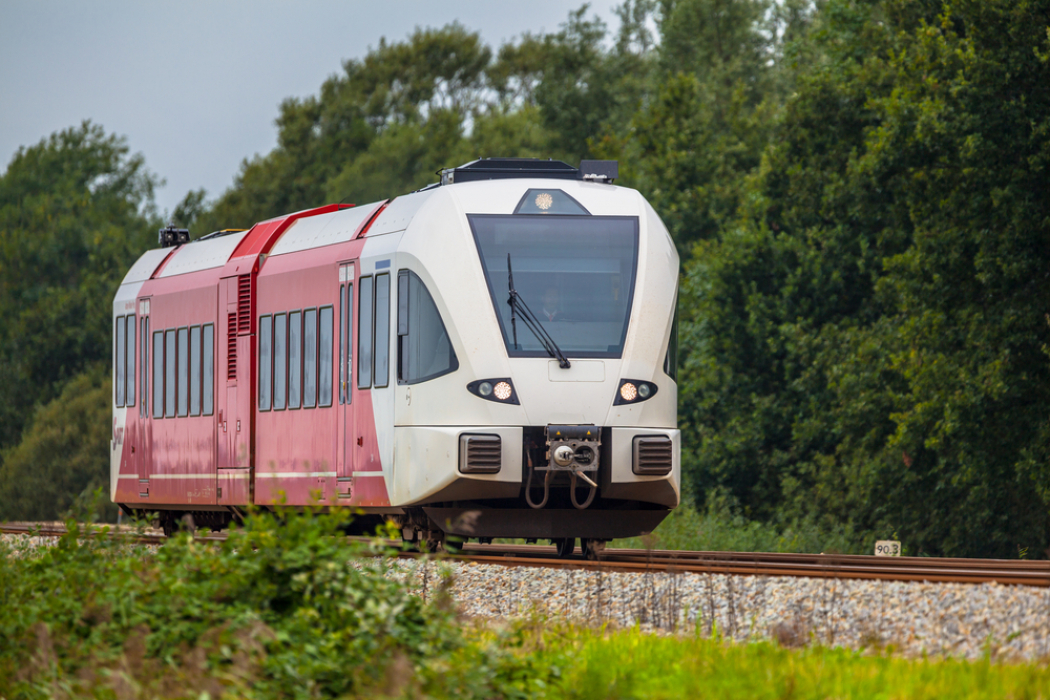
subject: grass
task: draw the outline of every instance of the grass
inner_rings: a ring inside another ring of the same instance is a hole
[[[666,549],[696,551],[729,551],[795,553],[860,553],[856,539],[850,532],[826,532],[807,522],[784,527],[748,520],[722,501],[712,499],[702,511],[687,503],[674,510],[649,536],[615,540],[609,546],[645,549]]]
[[[787,649],[770,642],[736,644],[702,634],[654,635],[637,630],[594,627],[539,617],[508,621],[461,618],[448,594],[449,581],[439,581],[424,599],[403,577],[393,576],[380,540],[366,544],[339,536],[346,515],[305,513],[278,518],[263,513],[252,517],[223,543],[205,545],[180,535],[155,551],[104,538],[78,539],[76,521],[67,521],[72,533],[43,550],[15,550],[0,541],[0,698],[283,698],[421,697],[440,698],[817,698],[1050,697],[1050,671],[1045,664],[916,660],[817,647]]]
[[[579,699],[596,698],[913,698],[1050,698],[1050,669],[1044,664],[1003,664],[984,660],[975,662],[896,658],[891,656],[866,656],[846,650],[817,647],[795,650],[784,649],[767,642],[739,645],[695,637],[650,636],[635,629],[607,633],[579,628],[567,627],[543,633],[551,646],[540,654],[570,661],[562,674],[558,697]]]

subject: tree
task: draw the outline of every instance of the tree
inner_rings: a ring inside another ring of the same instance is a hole
[[[683,381],[683,412],[689,433],[702,441],[691,462],[699,495],[726,488],[751,515],[767,519],[811,518],[884,537],[896,531],[914,550],[955,555],[1016,556],[1020,549],[1035,554],[1050,545],[1047,365],[1048,238],[1047,165],[1050,146],[1047,2],[927,2],[832,0],[815,18],[809,55],[758,175],[746,189],[742,217],[719,238],[697,249],[684,291],[692,311],[684,333],[692,340]]]
[[[34,405],[54,398],[66,382],[92,364],[109,360],[112,298],[126,270],[141,252],[150,247],[159,222],[153,211],[152,198],[157,179],[146,170],[141,155],[131,155],[124,139],[106,134],[100,126],[88,123],[59,132],[31,147],[19,149],[0,180],[0,449],[16,441]]]
[[[59,396],[36,411],[22,441],[16,446],[6,450],[0,468],[0,520],[56,520],[80,497],[87,497],[98,488],[108,495],[109,477],[111,384],[107,366],[97,365],[67,382]],[[109,516],[115,516],[115,507],[110,504],[105,510]]]

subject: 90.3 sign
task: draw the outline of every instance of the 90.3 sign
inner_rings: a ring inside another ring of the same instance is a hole
[[[876,541],[874,555],[877,556],[901,556],[901,545],[899,541],[891,540],[886,540],[884,541]]]

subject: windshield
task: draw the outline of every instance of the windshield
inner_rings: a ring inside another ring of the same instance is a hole
[[[635,217],[564,216],[551,215],[468,215],[508,353],[515,357],[549,357],[540,339],[528,329],[519,317],[512,324],[512,308],[509,302],[508,255],[515,289],[562,351],[569,357],[613,358],[621,356],[627,329],[634,284],[638,243],[638,223]]]

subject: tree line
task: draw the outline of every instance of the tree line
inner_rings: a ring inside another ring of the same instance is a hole
[[[189,192],[171,215],[197,235],[328,202],[368,202],[427,185],[437,169],[497,155],[619,159],[622,184],[638,188],[662,215],[680,251],[680,409],[686,493],[700,507],[716,501],[749,520],[832,530],[866,552],[872,538],[900,537],[911,553],[1044,558],[1050,545],[1050,200],[1050,0],[626,0],[612,29],[581,7],[552,34],[525,34],[494,49],[462,24],[419,30],[401,42],[382,41],[362,59],[349,60],[314,95],[281,103],[276,149],[244,161],[231,187],[211,201],[203,190]],[[88,122],[18,151],[0,182],[0,517],[42,517],[109,472],[71,479],[72,464],[86,464],[108,437],[106,410],[110,299],[129,263],[148,246],[161,220],[151,202],[156,180],[123,141]],[[70,398],[97,395],[99,420],[76,423]],[[95,442],[70,440],[80,430],[100,432]]]

